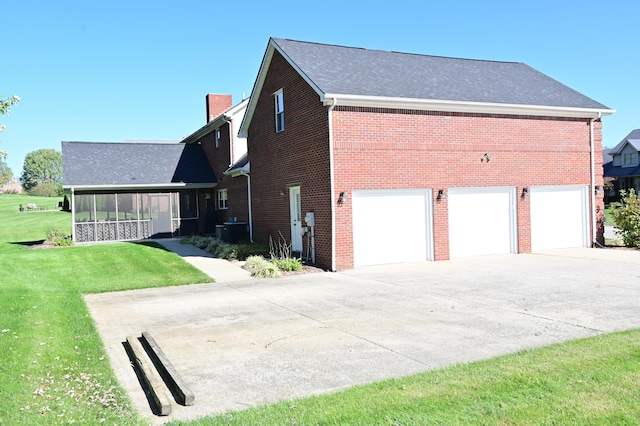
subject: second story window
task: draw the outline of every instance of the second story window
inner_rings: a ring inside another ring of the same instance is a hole
[[[635,166],[637,163],[637,153],[624,153],[623,156],[623,166]]]
[[[220,129],[217,129],[215,133],[215,147],[218,148],[220,147],[220,143],[221,135]]]
[[[280,90],[274,93],[275,103],[275,131],[280,132],[284,130],[284,105],[283,92],[281,88]]]

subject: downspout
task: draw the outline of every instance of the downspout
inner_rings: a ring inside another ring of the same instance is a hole
[[[244,171],[242,169],[240,172],[241,175],[246,177],[247,179],[248,191],[248,210],[249,230],[250,242],[253,243],[253,236],[252,217],[252,213],[251,190],[251,184],[250,175]]]
[[[333,155],[334,154],[333,143],[332,116],[332,112],[337,103],[337,99],[333,97],[332,103],[328,111],[329,144],[330,177],[330,188],[331,210],[331,270],[336,272],[336,222],[335,199],[335,190],[334,186],[335,182],[334,160]]]
[[[596,210],[595,181],[595,147],[593,124],[596,120],[601,119],[603,113],[599,112],[598,113],[597,117],[591,118],[589,124],[590,140],[591,170],[591,186],[590,190],[591,196],[591,226],[592,246],[597,246],[603,248],[603,246],[597,241],[596,214]]]

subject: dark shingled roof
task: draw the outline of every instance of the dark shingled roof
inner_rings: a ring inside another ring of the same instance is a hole
[[[614,166],[613,162],[609,162],[603,165],[604,176],[609,177],[637,176],[640,176],[640,165],[635,167],[628,167]]]
[[[364,49],[272,38],[274,42],[324,94],[336,94],[454,101],[598,109],[609,108],[570,88],[523,63],[463,59]]]
[[[201,184],[216,183],[217,181],[200,144],[162,143],[107,143],[85,142],[62,142],[63,172],[63,185],[68,187],[90,185],[102,186],[119,185],[158,185],[176,183]]]

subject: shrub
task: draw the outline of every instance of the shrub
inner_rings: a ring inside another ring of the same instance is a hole
[[[213,237],[193,236],[185,241],[220,258],[235,260],[243,260],[252,255],[264,255],[268,254],[268,248],[263,244],[257,244],[253,243],[249,244],[232,244],[224,242]]]
[[[271,262],[277,266],[281,271],[298,271],[302,270],[303,266],[301,260],[297,258],[289,258],[281,259],[271,258]]]
[[[49,228],[46,233],[45,243],[57,246],[71,246],[73,243],[72,236],[68,235],[63,231],[59,229],[53,228]]]
[[[213,254],[220,258],[231,260],[238,260],[238,251],[236,245],[223,242],[221,242],[217,247]]]
[[[636,247],[640,248],[640,201],[634,189],[629,189],[628,191],[622,190],[620,202],[611,203],[613,208],[611,214],[620,235],[621,235],[623,243],[626,247]]]
[[[50,197],[62,196],[62,189],[59,184],[49,183],[41,183],[32,188],[28,191],[29,195],[33,196]]]
[[[282,271],[297,271],[302,270],[302,263],[300,259],[292,257],[291,243],[289,245],[283,235],[280,232],[278,242],[274,242],[271,236],[269,242],[271,263],[277,266]]]
[[[243,268],[251,273],[253,277],[260,278],[277,278],[283,276],[277,266],[263,258],[262,256],[251,256],[246,259],[246,262]]]

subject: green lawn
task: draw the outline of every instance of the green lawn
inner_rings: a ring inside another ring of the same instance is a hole
[[[614,226],[615,224],[611,214],[612,208],[610,207],[606,207],[604,210],[605,221],[605,225],[607,225]]]
[[[212,281],[209,277],[189,265],[176,255],[152,245],[125,243],[45,249],[28,249],[28,242],[43,240],[49,227],[71,230],[70,214],[53,210],[47,211],[19,212],[18,205],[33,202],[44,205],[53,200],[13,195],[0,195],[0,286],[2,294],[0,301],[0,424],[14,425],[49,424],[99,424],[139,424],[143,423],[131,408],[127,397],[118,385],[109,365],[104,348],[82,298],[82,294],[127,289],[176,285]]]
[[[62,212],[18,212],[18,203],[33,202],[28,198],[12,195],[0,195],[0,396],[0,425],[52,424],[144,424],[143,420],[135,413],[109,366],[106,353],[82,298],[84,293],[202,282],[210,280],[173,254],[153,246],[127,243],[35,250],[26,248],[26,242],[42,240],[48,227],[70,229],[70,215]],[[236,412],[192,422],[172,424],[199,425],[235,424],[240,425],[365,425],[481,424],[528,425],[584,424],[595,425],[625,424],[636,425],[640,420],[640,330],[634,330],[571,342],[466,365],[461,365],[404,378],[353,388],[345,391]]]

